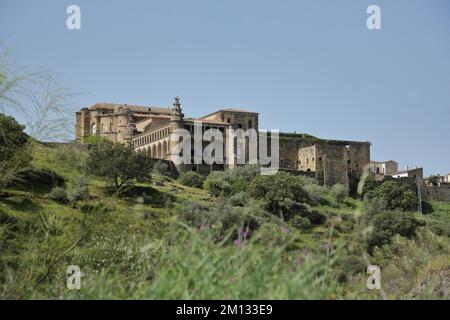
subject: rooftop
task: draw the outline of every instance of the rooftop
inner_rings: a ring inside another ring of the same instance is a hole
[[[171,108],[167,107],[143,106],[123,104],[111,103],[100,102],[93,105],[93,106],[89,107],[89,110],[113,110],[117,106],[122,107],[126,107],[132,111],[137,112],[148,113],[167,114],[171,114]]]

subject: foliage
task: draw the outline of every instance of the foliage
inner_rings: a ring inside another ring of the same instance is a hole
[[[268,216],[265,212],[263,206],[260,202],[256,201],[251,202],[244,208],[232,206],[226,199],[221,199],[212,206],[193,202],[186,202],[177,208],[176,214],[180,220],[199,229],[211,228],[215,231],[218,239],[222,239],[231,232],[236,237],[245,230],[249,231],[257,229],[261,224],[268,220]]]
[[[450,259],[450,253],[449,238],[437,236],[425,228],[418,228],[416,237],[412,239],[395,235],[390,244],[374,250],[374,262],[382,267],[383,271],[383,288],[389,296],[395,299],[405,298],[410,299],[449,299],[450,285],[448,278],[450,271],[449,263]]]
[[[128,144],[113,144],[113,142],[107,141],[103,141],[97,146],[92,148],[89,152],[89,157],[87,163],[88,173],[107,178],[112,180],[117,190],[120,190],[125,183],[132,182],[133,179],[140,179],[149,175],[152,167],[152,162],[150,158],[144,154],[135,152],[133,147]]]
[[[398,234],[398,235],[410,238],[414,236],[417,228],[423,224],[415,218],[411,213],[401,212],[386,212],[375,215],[371,222],[373,226],[373,230],[369,236],[368,239],[369,248],[379,247],[386,244],[390,243],[393,236]]]
[[[81,200],[85,200],[89,198],[88,180],[87,177],[83,176],[79,176],[75,178],[74,179],[67,193],[69,202],[74,203]]]
[[[54,187],[51,191],[47,196],[49,199],[63,204],[68,202],[67,192],[66,192],[64,188],[60,187]]]
[[[0,190],[7,186],[10,182],[18,179],[18,174],[26,169],[31,160],[29,144],[29,137],[23,131],[25,127],[16,122],[14,118],[0,113]]]
[[[202,187],[204,179],[201,175],[195,172],[191,171],[188,171],[184,172],[179,176],[177,180],[183,185],[191,187],[200,188]]]
[[[61,80],[58,74],[50,71],[32,71],[25,67],[17,65],[12,55],[12,50],[2,48],[0,42],[0,113],[18,114],[24,121],[28,134],[37,140],[53,141],[68,140],[72,134],[71,130],[68,130],[71,126],[73,115],[70,109],[73,102],[74,94],[67,88],[61,85]]]
[[[310,228],[311,227],[311,223],[309,219],[308,218],[297,215],[296,214],[289,222],[289,224],[295,228],[302,230],[305,230]]]
[[[344,203],[345,200],[348,194],[348,190],[347,189],[344,185],[340,184],[337,184],[333,185],[330,191],[334,198],[336,199],[337,203],[341,204]]]
[[[250,182],[259,174],[260,170],[258,166],[254,165],[246,165],[244,166],[239,166],[229,170],[225,171],[214,171],[209,174],[204,183],[204,188],[212,195],[216,197],[221,196],[228,196],[237,194],[241,192],[247,192]]]
[[[326,187],[320,186],[313,179],[313,182],[308,184],[304,185],[304,190],[307,192],[309,201],[308,202],[312,205],[323,205],[328,203],[327,197],[328,191]]]
[[[153,170],[152,172],[157,175],[161,175],[161,176],[169,174],[168,173],[168,167],[167,163],[166,163],[162,161],[157,161],[153,166]]]
[[[229,183],[226,178],[226,173],[222,171],[212,171],[205,180],[204,183],[204,189],[208,191],[211,195],[215,197],[222,196],[229,196],[231,192],[231,187]]]
[[[387,209],[392,210],[400,209],[404,211],[413,211],[417,210],[417,198],[414,192],[404,184],[393,181],[386,181],[377,188],[366,193],[365,195],[368,199],[379,198],[383,199],[385,201]]]
[[[23,176],[30,183],[9,186],[8,193],[0,198],[0,299],[310,299],[378,299],[383,297],[378,290],[366,290],[366,264],[377,264],[382,270],[382,287],[389,299],[448,299],[450,212],[448,203],[432,202],[433,212],[425,215],[390,210],[383,205],[386,200],[366,197],[365,201],[346,199],[355,206],[334,207],[329,201],[319,202],[320,198],[331,199],[330,193],[303,177],[286,176],[287,186],[301,187],[307,195],[302,202],[293,190],[279,203],[284,221],[269,211],[268,198],[252,195],[252,184],[261,183],[260,176],[249,177],[244,190],[234,193],[231,183],[237,179],[223,178],[230,186],[228,196],[208,197],[207,190],[183,187],[178,181],[168,180],[162,185],[140,182],[125,190],[122,197],[110,196],[108,181],[95,177],[83,177],[83,166],[70,168],[71,159],[60,155],[60,149],[51,145],[33,144],[33,176]],[[76,186],[89,189],[89,196],[73,205],[50,200],[41,192],[36,192],[37,181],[42,181],[56,191],[65,184],[67,192]],[[68,290],[66,286],[68,265],[78,265],[82,271],[82,290]],[[368,239],[371,243],[370,251],[366,252],[366,242],[359,239],[360,225],[368,228]],[[360,212],[364,204],[369,215]],[[154,177],[158,182],[165,177]],[[272,176],[275,181],[280,177]]]
[[[368,175],[364,181],[363,189],[362,194],[363,196],[368,193],[371,192],[375,191],[381,184],[380,182],[376,180],[376,178],[372,175]]]
[[[256,177],[250,184],[250,194],[257,199],[263,199],[269,202],[268,203],[269,211],[273,213],[278,214],[282,217],[283,213],[282,207],[285,200],[291,200],[297,202],[307,202],[309,198],[307,193],[302,186],[304,186],[301,177],[291,175],[285,172],[279,172],[274,175],[261,175]]]
[[[437,186],[441,179],[441,176],[439,175],[432,175],[428,177],[428,181],[431,185],[436,186]]]

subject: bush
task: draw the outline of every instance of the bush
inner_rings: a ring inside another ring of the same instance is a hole
[[[168,173],[168,164],[165,162],[161,161],[157,161],[153,166],[153,170],[152,170],[154,174],[159,175],[167,175]]]
[[[348,194],[348,190],[347,189],[344,185],[340,184],[337,184],[333,185],[330,191],[334,198],[336,199],[337,203],[342,204],[344,203],[346,198]]]
[[[328,192],[328,190],[324,187],[320,186],[315,183],[311,183],[313,184],[308,184],[304,186],[304,190],[307,192],[309,200],[309,204],[314,205],[327,204],[328,202],[325,196]]]
[[[205,180],[204,183],[204,189],[208,191],[211,195],[215,197],[222,196],[229,196],[231,192],[231,187],[229,183],[226,179],[226,173],[222,171],[212,171]]]
[[[82,177],[76,177],[73,181],[67,193],[69,202],[74,203],[80,200],[84,200],[88,199],[89,195],[88,184],[88,180],[86,177],[80,176]]]
[[[279,172],[274,175],[259,175],[252,181],[249,188],[250,190],[250,195],[258,199],[263,199],[268,201],[268,210],[275,214],[282,214],[283,201],[284,202],[289,199],[295,202],[307,203],[309,199],[306,191],[304,190],[302,180],[299,176],[295,176],[285,172]]]
[[[27,134],[23,131],[25,127],[16,122],[14,118],[0,113],[0,190],[6,187],[10,182],[19,180],[18,175],[28,167],[31,161],[31,152],[29,146],[29,139]]]
[[[289,222],[289,223],[291,226],[300,230],[305,230],[310,228],[311,227],[311,223],[309,219],[308,218],[297,215],[296,214]]]
[[[367,176],[364,182],[363,188],[362,195],[363,196],[369,192],[371,192],[377,189],[381,184],[380,182],[376,180],[374,176],[370,175],[368,176]]]
[[[199,174],[195,172],[191,171],[187,171],[183,173],[178,177],[178,181],[182,184],[189,187],[201,188],[203,184],[204,178]]]
[[[244,192],[241,192],[234,195],[233,195],[229,198],[230,204],[234,206],[245,207],[248,202],[249,202],[249,198],[248,194]]]
[[[379,187],[373,190],[366,193],[366,197],[370,199],[377,198],[381,198],[385,201],[387,209],[392,210],[400,209],[404,211],[416,211],[418,203],[417,198],[415,194],[407,185],[394,181],[386,181]]]
[[[120,192],[123,185],[130,184],[135,179],[140,179],[144,176],[148,176],[152,167],[153,162],[151,158],[141,153],[136,152],[131,144],[114,144],[110,141],[101,141],[99,144],[91,148],[88,159],[87,166],[88,173],[111,179],[114,183],[116,190]]]
[[[83,148],[83,145],[75,144],[65,144],[57,147],[55,151],[55,159],[66,171],[74,170],[82,172],[86,171],[86,163],[88,156],[87,150]]]
[[[60,187],[54,187],[51,191],[47,196],[47,198],[53,201],[65,204],[68,202],[68,197],[66,192],[64,188]]]
[[[373,249],[375,246],[380,247],[391,242],[392,237],[397,234],[404,237],[410,238],[414,236],[417,228],[423,224],[415,218],[412,214],[404,212],[386,212],[375,215],[371,222],[373,229],[368,238],[368,244],[370,249]]]

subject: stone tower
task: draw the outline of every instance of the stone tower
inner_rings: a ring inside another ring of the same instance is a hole
[[[118,129],[117,142],[122,142],[129,141],[130,137],[128,128],[129,128],[130,113],[130,109],[125,104],[124,107],[122,107],[117,110],[118,112],[118,116],[117,121],[118,119],[117,127]]]
[[[184,115],[182,112],[180,101],[180,99],[177,95],[174,99],[170,121],[171,123],[171,129],[172,131],[176,129],[182,129],[183,127],[183,123]]]

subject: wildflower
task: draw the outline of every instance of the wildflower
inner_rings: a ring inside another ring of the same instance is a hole
[[[241,234],[244,240],[246,240],[248,236],[249,230],[248,226],[245,230],[242,230]]]
[[[300,256],[296,256],[295,260],[294,261],[294,262],[297,266],[301,264],[302,260],[301,262],[301,257]]]
[[[239,247],[239,245],[240,247],[242,243],[240,239],[236,239],[234,242],[235,245]]]
[[[281,230],[283,234],[284,232],[286,235],[289,231],[289,229],[288,228],[283,226],[282,228],[281,226]]]

